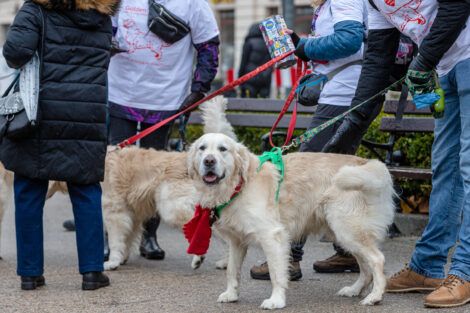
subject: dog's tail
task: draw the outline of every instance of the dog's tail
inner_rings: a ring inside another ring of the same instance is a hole
[[[382,191],[387,187],[392,185],[392,178],[385,164],[377,160],[369,160],[365,164],[357,166],[350,166],[348,165],[341,167],[334,177],[333,180],[336,186],[341,190],[347,191],[352,190],[361,190],[369,192]]]
[[[238,141],[231,124],[227,120],[225,112],[227,108],[227,99],[222,96],[217,96],[201,105],[203,124],[204,124],[204,133],[221,133],[226,135],[236,141]]]

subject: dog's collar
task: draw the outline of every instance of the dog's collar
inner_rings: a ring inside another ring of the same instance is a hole
[[[217,206],[216,207],[211,209],[212,213],[211,216],[211,220],[212,222],[216,220],[215,219],[220,217],[220,212],[230,203],[238,196],[241,191],[241,188],[243,184],[243,179],[241,179],[239,183],[236,187],[234,192],[231,196],[229,200],[221,205]]]

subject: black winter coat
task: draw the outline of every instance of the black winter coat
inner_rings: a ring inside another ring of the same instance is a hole
[[[6,168],[24,176],[35,179],[58,180],[81,184],[96,183],[103,180],[107,137],[106,131],[107,69],[109,63],[112,32],[110,16],[118,9],[119,4],[117,0],[90,0],[60,1],[36,0],[26,1],[18,13],[8,33],[3,49],[3,53],[9,65],[18,68],[26,64],[37,49],[42,57],[38,113],[39,117],[39,128],[26,138],[18,140],[10,140],[5,138],[0,146],[0,158]]]
[[[251,26],[244,43],[241,61],[238,76],[240,77],[254,70],[261,65],[267,62],[271,59],[269,52],[262,35],[259,25],[256,23]],[[272,69],[270,68],[267,70],[252,78],[242,85],[242,89],[245,87],[251,90],[256,90],[261,93],[265,93],[269,94],[269,88],[270,90]],[[264,92],[260,91],[264,89]],[[251,95],[255,97],[257,95]]]

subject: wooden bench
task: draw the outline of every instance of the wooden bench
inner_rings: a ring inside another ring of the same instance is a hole
[[[417,168],[402,166],[403,157],[398,154],[394,146],[398,138],[412,132],[418,132],[429,133],[434,131],[434,118],[430,115],[431,113],[429,108],[422,109],[418,110],[412,100],[407,100],[404,107],[403,112],[397,112],[398,104],[398,100],[388,100],[385,102],[384,113],[396,115],[392,117],[383,116],[379,129],[381,131],[390,133],[389,142],[384,144],[372,142],[365,140],[362,141],[362,145],[369,149],[372,152],[382,161],[387,165],[392,175],[397,178],[405,178],[426,180],[431,179],[432,175],[431,169]],[[376,149],[381,149],[386,151],[385,159]]]
[[[429,109],[417,110],[412,101],[407,101],[402,114],[397,114],[398,100],[388,100],[385,102],[384,113],[396,115],[393,117],[383,117],[379,129],[384,132],[390,132],[389,142],[384,144],[363,140],[362,144],[370,150],[382,161],[387,164],[392,175],[397,178],[424,179],[430,179],[432,174],[430,169],[415,168],[402,166],[401,160],[393,159],[393,154],[395,150],[394,146],[397,139],[409,132],[433,132],[434,126],[434,119],[428,115],[431,114]],[[235,98],[228,98],[227,111],[227,119],[233,126],[237,126],[267,128],[271,128],[275,121],[284,104],[284,100],[271,99]],[[311,122],[312,115],[315,111],[315,107],[306,107],[298,104],[298,113],[296,125],[296,129],[304,130],[308,128]],[[201,112],[193,112],[188,122],[189,124],[202,125]],[[264,135],[261,141],[261,152],[270,149],[268,135]],[[289,123],[290,115],[286,115],[279,123],[278,129],[286,129]],[[285,132],[277,131],[272,136],[279,137],[285,136]],[[385,158],[377,151],[381,149],[385,150],[386,154]],[[288,112],[292,112],[292,105]]]

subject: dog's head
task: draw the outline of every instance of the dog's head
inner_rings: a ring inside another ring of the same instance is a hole
[[[240,179],[247,180],[247,176],[250,163],[250,154],[247,148],[225,135],[217,133],[209,133],[199,138],[191,147],[188,153],[188,171],[191,178],[203,183],[207,187],[222,185],[231,186],[235,183],[235,187],[239,183]]]

